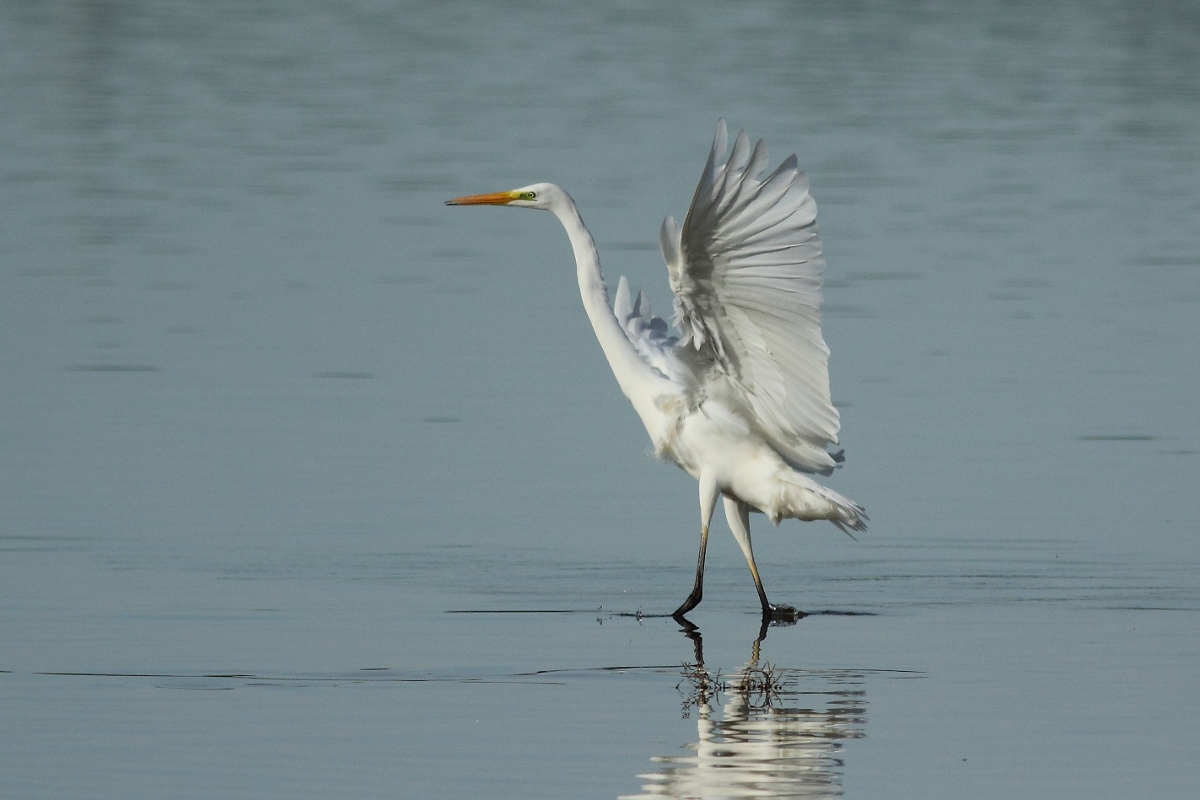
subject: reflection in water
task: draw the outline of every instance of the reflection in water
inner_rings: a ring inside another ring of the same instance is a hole
[[[696,713],[698,740],[686,746],[693,754],[655,757],[657,771],[639,776],[645,781],[641,794],[625,796],[622,800],[665,797],[678,798],[723,798],[840,797],[843,741],[865,736],[865,693],[862,672],[835,670],[826,671],[782,670],[759,660],[759,638],[745,667],[726,678],[705,668],[699,630],[687,633],[696,644],[697,662],[686,666],[679,689],[685,693],[684,714]]]

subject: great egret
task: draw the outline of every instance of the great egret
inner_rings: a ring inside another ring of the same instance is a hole
[[[819,326],[823,259],[815,222],[816,208],[794,154],[764,178],[768,152],[761,141],[751,150],[746,132],[739,133],[728,156],[726,123],[720,119],[708,160],[681,231],[669,215],[660,228],[660,242],[675,299],[674,323],[681,335],[670,336],[666,322],[653,315],[642,292],[633,297],[623,276],[611,308],[594,241],[569,194],[554,184],[538,183],[509,191],[456,198],[447,205],[498,205],[548,210],[560,220],[573,247],[582,302],[604,353],[621,388],[646,427],[657,456],[675,463],[699,481],[701,535],[693,590],[672,616],[681,617],[701,602],[709,525],[718,497],[722,498],[729,525],[749,565],[765,618],[796,619],[795,608],[769,604],[753,556],[749,525],[750,511],[762,511],[777,525],[781,519],[828,520],[845,532],[866,530],[863,507],[813,480],[806,473],[830,474],[843,457],[825,449],[838,441],[839,413],[830,400],[826,345]]]

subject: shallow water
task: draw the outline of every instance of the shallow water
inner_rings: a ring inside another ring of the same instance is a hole
[[[1200,516],[1193,501],[1200,467],[1200,22],[1189,3],[741,4],[509,4],[112,2],[7,5],[0,9],[0,381],[0,773],[12,797],[548,797],[1193,797],[1200,788],[1194,713],[1200,701]],[[442,207],[445,198],[551,179],[571,191],[596,236],[610,281],[624,273],[666,312],[669,295],[655,240],[661,215],[684,213],[718,116],[800,159],[812,179],[828,258],[825,328],[848,462],[830,484],[868,507],[873,526],[855,542],[828,526],[754,523],[756,551],[770,597],[815,613],[761,639],[752,584],[731,536],[714,535],[698,632],[661,618],[690,588],[697,528],[694,482],[653,460],[637,421],[610,377],[579,305],[565,237],[545,215]]]

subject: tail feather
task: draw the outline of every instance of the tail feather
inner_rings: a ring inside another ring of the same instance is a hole
[[[834,504],[838,515],[830,517],[830,521],[844,533],[854,538],[850,531],[862,532],[867,529],[867,523],[869,519],[865,512],[865,508],[857,503],[831,490],[826,489],[830,502]]]
[[[778,517],[792,517],[804,520],[827,519],[842,531],[853,538],[851,531],[861,532],[866,530],[868,519],[864,507],[833,490],[801,475],[794,475],[784,484],[787,488]]]

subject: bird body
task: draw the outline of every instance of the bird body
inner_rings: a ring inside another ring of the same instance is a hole
[[[751,152],[746,134],[739,134],[728,157],[725,124],[721,120],[708,162],[681,231],[669,216],[660,229],[660,241],[675,296],[675,325],[681,335],[672,337],[665,321],[652,315],[644,294],[633,296],[623,276],[611,305],[594,241],[570,196],[558,186],[542,182],[511,191],[457,198],[447,204],[529,207],[552,211],[566,231],[574,253],[582,303],[616,379],[647,430],[658,456],[681,467],[700,483],[701,539],[694,590],[674,614],[679,617],[700,603],[709,523],[719,497],[752,574],[765,616],[796,617],[794,608],[770,605],[763,590],[750,543],[749,512],[759,510],[777,524],[783,519],[828,520],[844,531],[866,529],[864,508],[808,477],[811,473],[830,474],[841,459],[825,449],[836,442],[840,419],[830,400],[826,348],[820,329],[821,246],[815,228],[815,207],[793,155],[765,179],[766,150],[760,141]]]

